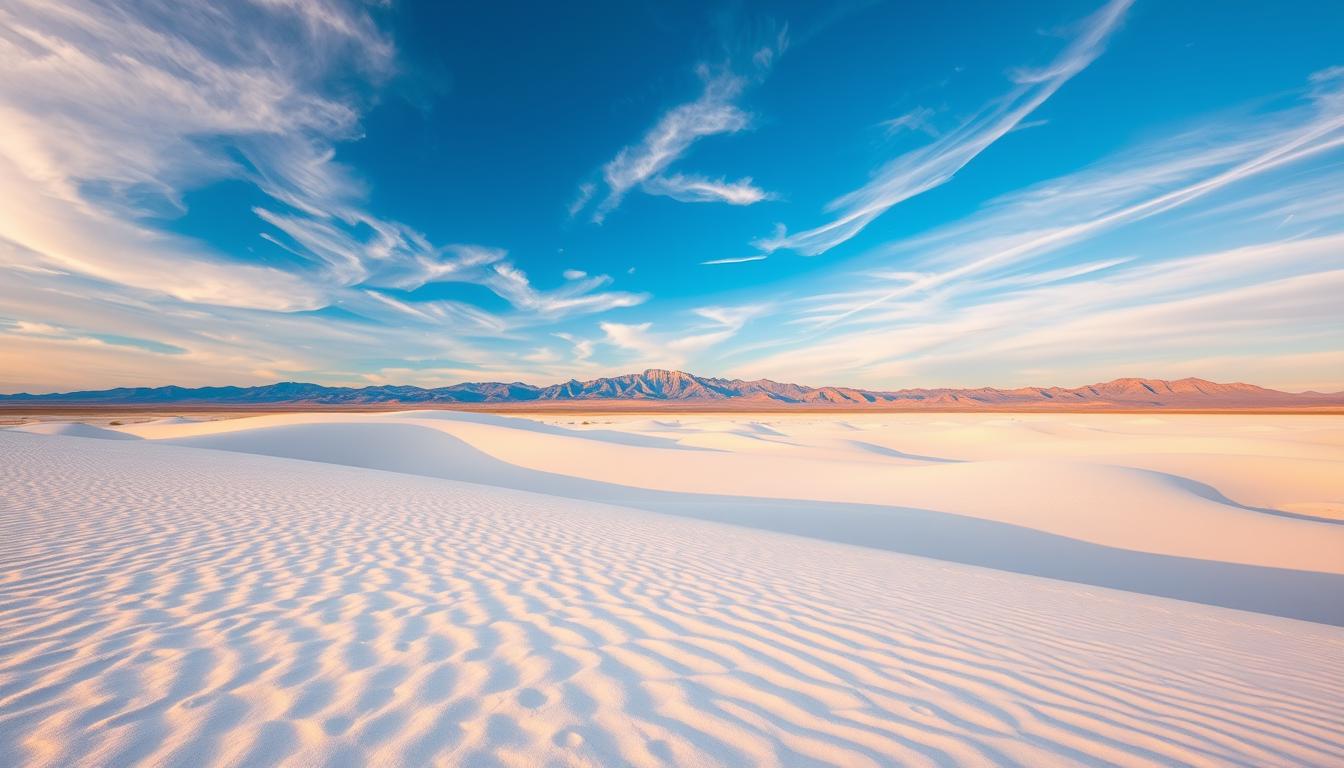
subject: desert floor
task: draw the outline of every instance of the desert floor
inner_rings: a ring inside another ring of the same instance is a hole
[[[303,413],[209,420],[170,418],[100,426],[46,420],[0,431],[0,765],[888,765],[1344,765],[1344,417],[1321,415],[1031,414],[542,414],[531,418],[437,411],[393,413]]]

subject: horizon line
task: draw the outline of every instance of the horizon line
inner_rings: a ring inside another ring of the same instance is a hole
[[[920,385],[880,388],[838,384],[811,385],[765,377],[751,379],[725,376],[706,376],[679,369],[646,368],[642,370],[585,379],[572,378],[545,384],[538,384],[521,380],[466,380],[434,386],[392,383],[344,384],[327,384],[289,379],[257,384],[210,384],[190,386],[176,384],[117,386],[100,389],[89,388],[60,391],[33,392],[29,391],[0,392],[0,398],[61,396],[88,393],[101,393],[119,390],[150,390],[173,389],[193,390],[230,388],[244,390],[262,389],[286,384],[357,391],[387,389],[412,389],[424,391],[444,390],[462,386],[517,385],[541,390],[573,383],[587,383],[644,376],[656,373],[678,374],[696,379],[746,383],[767,382],[816,390],[835,389],[881,394],[920,390],[927,391],[963,391],[992,390],[1006,392],[1018,390],[1074,390],[1128,381],[1174,383],[1189,381],[1225,386],[1249,386],[1277,393],[1300,395],[1344,395],[1344,388],[1333,390],[1308,389],[1295,391],[1273,388],[1243,380],[1221,381],[1195,376],[1168,378],[1137,376],[1123,376],[1075,385],[1047,385],[1031,384],[1015,386],[989,385],[932,386]],[[585,399],[622,400],[631,398],[601,397]]]

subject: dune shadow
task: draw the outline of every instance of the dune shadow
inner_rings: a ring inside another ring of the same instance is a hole
[[[407,411],[386,415],[392,417],[437,420],[481,424],[537,433],[561,436],[584,440],[647,448],[660,448],[695,451],[712,451],[715,449],[683,445],[674,439],[658,436],[599,429],[588,429],[574,430],[525,418],[501,416],[493,414],[456,411]]]
[[[141,440],[139,436],[112,429],[94,426],[80,422],[37,422],[8,428],[13,431],[41,435],[112,440]]]
[[[1270,508],[1250,506],[1231,500],[1212,486],[1182,476],[1151,470],[1144,470],[1188,492],[1210,501],[1248,511],[1292,519],[1336,525],[1344,525],[1344,520],[1328,517],[1292,512]]]
[[[499,460],[444,432],[412,424],[317,424],[267,428],[162,441],[178,445],[277,456],[471,482],[735,525],[1017,573],[1340,626],[1344,624],[1344,576],[1147,553],[1105,546],[1015,525],[925,509],[867,504],[780,499],[649,490],[524,468]]]
[[[857,440],[848,440],[849,444],[862,450],[879,455],[895,458],[934,463],[965,463],[961,460],[907,453],[873,443]]]

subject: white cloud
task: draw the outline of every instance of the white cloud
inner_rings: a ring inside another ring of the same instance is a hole
[[[552,319],[579,313],[603,312],[610,309],[637,306],[648,299],[648,294],[617,291],[598,291],[612,280],[606,274],[570,280],[559,288],[548,291],[535,289],[523,271],[508,263],[498,263],[481,283],[518,309],[535,313],[545,318]]]
[[[599,326],[604,333],[606,343],[621,350],[634,354],[635,360],[626,364],[634,367],[682,369],[693,358],[733,338],[752,319],[770,310],[769,305],[758,304],[754,305],[701,307],[692,310],[692,314],[702,321],[675,331],[655,332],[651,322],[632,324],[604,322]]]
[[[618,206],[628,191],[659,173],[684,154],[694,142],[704,137],[740,131],[749,125],[751,116],[733,103],[745,87],[746,80],[729,72],[706,78],[702,95],[694,101],[676,107],[664,114],[639,143],[622,149],[602,170],[609,192],[596,211],[594,218],[598,222]]]
[[[561,332],[556,332],[551,335],[570,343],[572,347],[572,359],[576,362],[586,361],[593,356],[595,341],[588,339],[581,339],[572,334]]]
[[[622,349],[635,352],[641,356],[649,358],[656,358],[665,353],[665,348],[663,344],[651,338],[649,332],[652,326],[651,321],[637,324],[628,324],[612,322],[603,322],[598,325],[605,335],[606,342]]]
[[[421,234],[403,225],[365,217],[359,218],[367,233],[361,235],[328,219],[299,215],[282,214],[255,207],[255,214],[288,236],[297,247],[292,252],[311,257],[323,264],[329,280],[340,286],[363,285],[411,290],[436,282],[480,282],[486,274],[484,267],[504,260],[506,253],[501,249],[465,244],[455,244],[436,248]],[[282,243],[263,232],[264,237],[288,248]]]
[[[404,324],[407,318],[432,326],[451,326],[457,334],[465,336],[503,336],[512,328],[509,319],[486,311],[468,303],[444,300],[404,301],[380,291],[365,289],[346,296],[342,303],[345,308],[356,311],[363,316],[395,324]],[[382,308],[390,309],[404,317],[390,316]],[[371,306],[361,298],[372,299],[378,306]]]
[[[323,91],[322,82],[329,67],[353,65],[374,81],[390,71],[393,48],[360,9],[325,4],[271,3],[261,12],[228,4],[174,3],[153,14],[133,5],[73,1],[69,3],[17,2],[0,9],[0,71],[0,186],[0,234],[32,254],[30,267],[84,275],[136,289],[155,290],[184,302],[285,311],[319,308],[332,298],[328,277],[237,263],[188,239],[163,233],[139,222],[146,213],[169,215],[182,211],[183,191],[223,179],[250,178],[276,197],[309,210],[326,209],[329,196],[348,194],[351,186],[331,160],[331,142],[355,135],[358,105]]]
[[[539,347],[523,355],[522,359],[531,363],[544,364],[556,362],[560,360],[560,356],[548,347]]]
[[[674,174],[667,176],[656,176],[645,181],[642,188],[648,194],[667,196],[682,202],[722,202],[734,205],[750,205],[774,198],[771,194],[755,186],[750,176],[731,183],[720,178],[716,180],[698,176],[689,176]]]
[[[1280,241],[1181,258],[1153,261],[1103,261],[1075,270],[1074,279],[953,285],[866,317],[863,325],[827,332],[757,356],[734,369],[738,374],[809,377],[822,370],[838,381],[889,389],[908,384],[1080,384],[1098,375],[1108,379],[1125,371],[1147,375],[1191,375],[1179,368],[1182,358],[1245,354],[1248,349],[1282,352],[1296,349],[1337,348],[1344,342],[1337,297],[1344,288],[1344,234],[1315,238]],[[1141,363],[1168,356],[1162,371],[1141,369]],[[1034,381],[1014,372],[1030,367]],[[1287,383],[1268,376],[1255,383]],[[816,302],[835,302],[837,297],[816,297]]]
[[[1144,373],[1230,371],[1257,359],[1307,367],[1277,375],[1266,361],[1262,383],[1335,381],[1339,336],[1344,185],[1338,164],[1301,167],[1344,146],[1344,104],[1339,67],[1314,74],[1302,91],[1311,103],[1291,108],[1275,100],[992,202],[969,220],[879,249],[858,276],[841,276],[787,306],[768,342],[744,347],[744,330],[764,309],[711,307],[640,323],[603,322],[601,338],[553,331],[558,319],[642,305],[649,295],[613,289],[611,278],[568,268],[559,287],[537,287],[502,249],[466,244],[437,245],[415,228],[371,213],[364,180],[336,159],[340,143],[358,139],[367,97],[396,69],[394,47],[360,4],[265,0],[246,4],[168,3],[151,14],[131,3],[17,0],[0,9],[0,389],[65,389],[96,385],[257,383],[277,378],[438,382],[590,374],[643,364],[673,367],[746,357],[757,374],[812,380],[820,369],[840,383],[891,384],[894,376],[1011,382],[1017,370],[1072,377],[1091,367]],[[1117,0],[1096,14],[1049,68],[1013,74],[1018,87],[957,129],[881,168],[871,183],[834,202],[832,224],[773,241],[773,246],[821,253],[902,200],[944,182],[1005,133],[1033,124],[1031,112],[1098,55],[1128,6]],[[633,189],[683,200],[751,204],[769,197],[750,180],[675,172],[699,139],[749,128],[742,95],[785,46],[755,50],[755,75],[705,75],[701,97],[673,109],[603,168],[602,180],[580,185],[572,213],[588,210],[603,191],[599,217]],[[270,261],[246,263],[161,228],[157,220],[181,212],[188,192],[224,180],[248,183],[268,197],[254,210]],[[1116,229],[1178,210],[1215,237],[1252,228],[1272,244],[1175,260],[1150,241],[1068,259],[1064,253]],[[886,123],[888,129],[930,133],[931,112],[916,110]],[[362,373],[351,368],[391,353],[419,364]],[[702,262],[713,266],[763,260],[763,254]],[[1244,181],[1261,177],[1256,194],[1236,197]],[[476,287],[420,290],[447,281]],[[827,276],[809,274],[805,294]]]
[[[20,319],[8,325],[0,320],[0,331],[26,335],[60,337],[69,336],[68,330],[45,323],[22,320]]]
[[[742,257],[733,257],[710,260],[700,262],[701,265],[719,265],[745,263],[764,260],[769,257],[763,253],[757,255]]]
[[[713,74],[708,66],[701,65],[698,71],[704,83],[701,95],[693,101],[676,106],[665,113],[638,143],[623,148],[601,170],[608,192],[593,214],[593,220],[599,223],[618,206],[630,190],[639,187],[651,194],[665,195],[684,202],[723,202],[745,205],[769,199],[769,195],[753,186],[750,178],[734,182],[716,181],[700,176],[662,175],[667,168],[679,159],[700,139],[716,135],[737,133],[749,127],[753,116],[735,104],[753,79],[726,70]],[[761,46],[751,55],[756,79],[763,78],[777,59],[789,46],[788,27],[782,27],[768,45]],[[580,185],[577,197],[569,207],[571,218],[583,209],[596,191],[590,183]]]
[[[0,233],[23,250],[27,267],[76,273],[137,289],[157,290],[184,302],[287,311],[315,309],[348,299],[345,289],[358,286],[412,290],[431,282],[464,281],[500,287],[502,273],[488,268],[504,259],[503,251],[471,245],[435,246],[413,228],[366,213],[362,208],[363,184],[334,159],[334,142],[356,136],[360,105],[347,96],[326,95],[323,82],[332,68],[355,66],[373,84],[392,68],[393,47],[358,6],[269,0],[259,20],[230,5],[175,3],[162,17],[104,3],[23,3],[0,11],[0,21],[11,33],[0,38],[0,138],[0,194],[15,202],[0,209]],[[212,254],[200,245],[137,223],[134,209],[161,200],[178,207],[183,190],[226,178],[247,179],[288,209],[257,205],[253,213],[277,231],[261,235],[307,261],[288,271],[237,262]],[[552,299],[525,286],[502,293],[520,308],[552,313],[571,307],[625,306],[632,300],[621,294],[587,296],[588,289],[574,289]]]
[[[571,219],[576,216],[588,205],[596,191],[596,184],[590,182],[586,182],[579,185],[577,193],[574,199],[566,208]]]
[[[153,385],[256,384],[283,378],[331,382],[350,378],[333,374],[356,361],[387,358],[389,351],[404,357],[443,358],[482,366],[502,355],[497,348],[475,346],[463,337],[485,335],[497,338],[508,330],[504,321],[469,305],[437,302],[385,302],[361,290],[344,293],[341,306],[352,306],[355,312],[326,314],[286,313],[208,305],[184,304],[157,291],[136,289],[87,277],[13,271],[0,281],[0,314],[61,329],[63,339],[0,333],[0,360],[24,361],[16,366],[0,365],[0,390],[46,391],[122,385]],[[138,347],[74,342],[94,335],[144,341]],[[406,311],[425,313],[436,319],[435,327],[451,327],[453,333],[425,332],[429,324]]]
[[[1019,70],[1014,76],[1017,87],[958,128],[927,146],[898,157],[879,170],[870,182],[830,203],[826,210],[838,213],[837,217],[827,224],[791,235],[783,232],[758,240],[755,245],[768,252],[785,249],[811,256],[820,254],[852,238],[872,221],[899,203],[945,183],[982,152],[1013,129],[1075,75],[1082,71],[1100,55],[1109,36],[1120,21],[1133,0],[1113,0],[1086,21],[1081,31],[1051,65],[1038,71]]]
[[[926,264],[943,267],[888,291],[867,292],[823,320],[827,325],[848,320],[890,302],[925,293],[979,274],[1023,265],[1112,230],[1187,206],[1250,180],[1344,147],[1344,91],[1317,90],[1308,104],[1228,124],[1206,126],[1072,175],[1045,183],[995,202],[970,220],[885,249],[886,254],[918,253]],[[1305,221],[1316,222],[1344,216],[1343,198],[1334,194],[1311,196],[1313,188],[1338,186],[1340,173],[1330,170],[1318,176],[1301,177],[1282,184],[1279,192],[1296,203],[1282,212],[1303,211]],[[1245,219],[1245,207],[1233,202],[1219,206],[1225,211],[1240,209]]]
[[[353,360],[385,358],[389,353],[450,359],[481,368],[507,351],[479,348],[464,339],[487,336],[502,344],[518,344],[516,329],[570,315],[638,304],[648,295],[600,289],[610,278],[578,279],[555,291],[536,290],[499,249],[467,244],[437,245],[412,227],[370,213],[364,181],[335,159],[338,144],[360,138],[360,115],[395,68],[396,48],[359,2],[275,0],[222,4],[191,0],[148,8],[137,3],[18,0],[0,7],[0,226],[0,317],[25,318],[3,335],[4,358],[29,362],[0,382],[5,388],[88,384],[89,371],[98,371],[98,384],[255,382],[258,376],[299,375],[328,382]],[[257,244],[284,249],[279,259],[240,261],[189,238],[163,231],[157,221],[183,213],[186,193],[224,181],[247,182],[269,198],[253,210],[263,227]],[[480,284],[509,300],[510,308],[496,314],[464,301],[426,300],[413,294],[424,285],[449,281]],[[145,341],[134,351],[96,341],[95,333]],[[59,337],[16,331],[39,327],[63,329]]]
[[[934,110],[924,107],[916,107],[908,112],[880,123],[887,135],[891,136],[903,131],[922,132],[933,138],[937,138],[939,133],[931,121],[935,114]]]

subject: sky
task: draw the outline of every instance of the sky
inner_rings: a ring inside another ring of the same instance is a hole
[[[580,380],[659,367],[723,376],[862,387],[1079,385],[1126,376],[1244,381],[1290,390],[1344,391],[1344,5],[1318,2],[1134,2],[561,3],[9,0],[0,14],[0,392],[305,381],[337,385]]]

